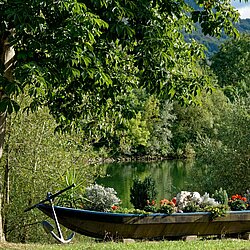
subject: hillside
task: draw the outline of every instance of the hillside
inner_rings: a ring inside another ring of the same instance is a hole
[[[191,39],[194,39],[200,43],[204,44],[205,45],[207,49],[206,53],[208,57],[215,53],[219,50],[219,47],[225,40],[230,39],[227,36],[223,35],[222,36],[220,39],[209,36],[208,35],[206,36],[202,33],[200,28],[197,24],[197,28],[196,31],[191,34],[185,34],[185,38],[187,42],[188,41]],[[240,33],[250,33],[250,19],[241,19],[239,23],[237,24],[236,25],[237,30],[238,29]],[[198,5],[196,4],[194,0],[186,0],[187,3],[192,7],[197,10],[200,9]]]
[[[197,25],[197,30],[191,34],[185,34],[185,38],[188,42],[190,39],[194,39],[200,43],[204,44],[205,45],[207,49],[206,53],[209,58],[212,54],[217,52],[219,48],[219,47],[225,40],[229,39],[227,36],[223,35],[222,36],[220,39],[206,35],[206,36],[202,33],[200,28]],[[240,33],[249,33],[250,35],[250,19],[242,19],[241,18],[240,23],[236,24],[236,28],[238,29]]]

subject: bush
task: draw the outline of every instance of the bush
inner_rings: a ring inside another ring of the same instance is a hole
[[[157,193],[155,185],[155,181],[149,176],[142,181],[137,179],[136,178],[133,182],[133,185],[130,190],[130,200],[136,209],[142,209],[142,210],[148,205],[148,201],[150,201],[155,200]]]
[[[84,198],[85,196],[85,201],[84,206],[83,204],[84,209],[99,211],[109,211],[113,205],[116,205],[120,203],[120,199],[117,196],[117,192],[112,188],[106,188],[101,185],[95,184],[88,187],[87,186],[85,193]]]
[[[223,190],[221,187],[220,189],[215,191],[215,192],[212,196],[215,200],[221,204],[228,205],[228,196],[226,190]]]

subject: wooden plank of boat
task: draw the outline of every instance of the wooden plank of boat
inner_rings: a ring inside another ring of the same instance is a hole
[[[209,212],[184,213],[166,214],[126,214],[102,212],[68,208],[56,206],[54,207],[59,223],[68,228],[78,233],[88,236],[98,238],[112,237],[117,238],[149,239],[154,238],[158,238],[179,237],[193,235],[203,236],[212,235],[226,235],[250,232],[250,211],[229,211],[225,217],[219,217],[211,221]],[[50,217],[53,218],[51,206],[44,204],[38,204],[37,207],[43,212]]]

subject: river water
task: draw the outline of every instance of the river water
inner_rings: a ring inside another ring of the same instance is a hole
[[[189,173],[192,169],[193,163],[187,161],[167,160],[169,161],[151,162],[145,162],[115,163],[102,165],[101,168],[104,173],[104,177],[97,178],[97,183],[105,186],[114,188],[117,192],[118,197],[122,200],[122,206],[130,208],[132,206],[130,202],[130,189],[133,184],[133,180],[136,178],[143,180],[145,177],[150,176],[155,180],[158,193],[157,196],[157,200],[165,198],[170,199],[175,196],[179,192],[186,189],[189,185],[190,180]]]

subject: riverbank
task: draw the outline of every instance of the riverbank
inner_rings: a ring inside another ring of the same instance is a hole
[[[43,245],[41,244],[26,244],[4,243],[0,243],[0,249],[5,250],[148,250],[152,249],[157,250],[161,250],[165,249],[172,250],[195,250],[199,249],[208,250],[250,250],[250,241],[245,240],[231,239],[223,239],[219,240],[207,240],[185,241],[162,241],[158,242],[150,241],[130,243],[122,243],[108,242],[104,243],[88,242],[75,243],[66,245],[50,244]]]
[[[140,162],[142,163],[157,162],[167,160],[188,160],[185,158],[177,158],[169,157],[157,156],[145,155],[141,155],[137,156],[136,155],[132,156],[125,156],[109,157],[95,157],[86,159],[85,164],[95,164],[99,165],[103,164],[118,163]]]

